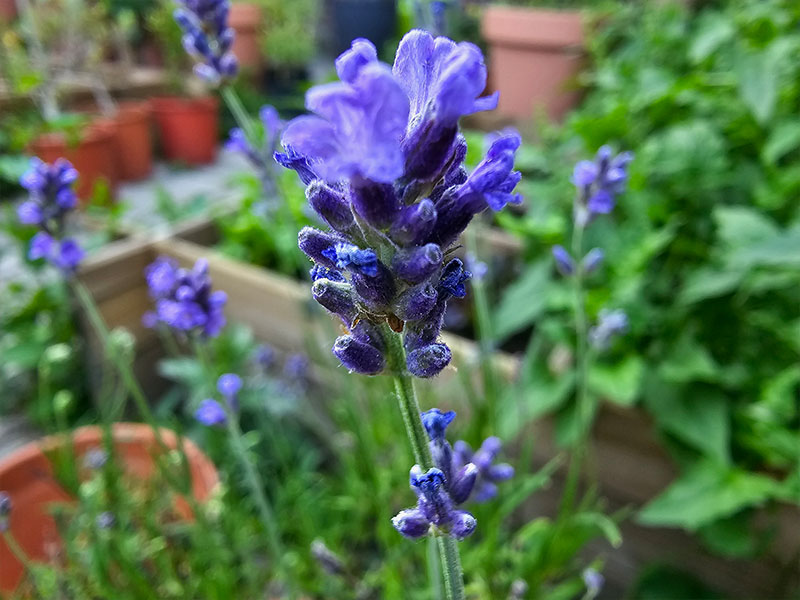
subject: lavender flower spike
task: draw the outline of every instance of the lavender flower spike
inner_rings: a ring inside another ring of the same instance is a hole
[[[230,4],[229,0],[178,0],[181,6],[174,13],[175,20],[183,32],[183,45],[188,54],[196,60],[195,72],[198,76],[210,83],[217,85],[229,81],[238,73],[238,62],[231,50],[235,35],[234,30],[227,25]]]
[[[576,221],[582,228],[596,215],[610,213],[614,208],[616,196],[624,192],[628,178],[627,167],[633,158],[633,154],[629,152],[623,152],[613,157],[609,146],[603,146],[598,151],[594,161],[580,161],[575,167],[572,180],[579,192],[579,199],[576,205]]]
[[[497,484],[514,476],[514,469],[511,465],[504,463],[494,464],[497,456],[502,447],[502,443],[498,437],[489,437],[483,443],[477,452],[473,452],[469,445],[463,441],[456,441],[454,448],[454,456],[453,461],[456,468],[463,465],[474,464],[478,471],[478,479],[475,485],[475,493],[474,500],[479,503],[488,501],[497,495]]]
[[[392,68],[378,61],[376,48],[367,40],[359,39],[335,61],[339,82],[311,88],[306,97],[306,105],[315,115],[298,117],[289,123],[282,136],[283,151],[274,155],[279,164],[295,170],[306,185],[309,203],[330,229],[303,228],[298,237],[299,248],[316,264],[312,272],[315,299],[343,320],[346,327],[369,322],[369,340],[351,329],[338,339],[332,351],[350,371],[376,375],[386,368],[382,337],[402,331],[407,371],[418,377],[434,377],[450,363],[451,351],[438,339],[449,298],[466,296],[466,280],[471,276],[459,259],[445,260],[474,216],[489,208],[496,210],[522,199],[514,190],[521,175],[514,170],[514,157],[521,140],[515,132],[505,132],[493,138],[486,157],[471,175],[463,167],[467,150],[465,138],[457,131],[460,116],[495,107],[496,96],[480,98],[486,82],[486,69],[479,48],[416,30],[403,37]]]
[[[145,272],[150,294],[155,302],[156,308],[155,312],[146,314],[145,323],[161,322],[178,331],[185,333],[196,332],[206,337],[216,337],[226,322],[223,311],[228,296],[222,291],[211,291],[212,283],[208,273],[208,263],[200,258],[191,270],[180,268],[172,258],[160,257],[147,267]]]
[[[41,230],[32,237],[27,255],[30,260],[45,259],[67,276],[75,272],[85,255],[84,251],[74,239],[63,236],[66,215],[78,204],[72,186],[78,176],[77,172],[66,159],[58,159],[51,165],[33,157],[29,168],[21,178],[20,183],[29,193],[29,198],[19,206],[17,212],[19,220],[23,225],[35,225]]]
[[[418,496],[417,507],[400,511],[392,520],[394,526],[403,536],[413,539],[423,537],[432,529],[461,541],[474,532],[477,522],[472,514],[455,508],[452,500],[446,490],[444,475],[440,469],[433,468],[424,473],[416,464],[410,473],[410,481],[412,489]]]

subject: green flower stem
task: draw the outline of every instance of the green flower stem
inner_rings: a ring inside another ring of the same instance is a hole
[[[160,430],[143,391],[137,380],[129,363],[120,353],[118,348],[110,341],[110,332],[99,310],[86,286],[76,278],[71,278],[70,283],[72,288],[79,300],[103,346],[106,353],[111,359],[118,371],[123,384],[136,405],[141,416],[152,429],[161,452],[168,452],[168,448],[163,440]]]
[[[26,573],[32,575],[34,572],[34,565],[11,532],[10,528],[2,532],[2,537],[12,554],[23,567]],[[34,577],[32,579],[33,588],[38,591]]]
[[[257,136],[253,126],[253,122],[243,105],[237,93],[229,84],[221,89],[221,94],[225,102],[237,123],[244,133],[250,143],[255,144],[257,140]]]
[[[264,493],[265,486],[261,477],[248,455],[238,415],[225,401],[221,403],[226,415],[226,424],[232,449],[237,460],[244,471],[246,484],[256,504],[260,519],[267,535],[267,541],[274,558],[276,569],[282,576],[287,586],[290,598],[295,598],[290,577],[283,570],[285,551],[280,536],[280,532],[276,517]],[[212,380],[214,376],[211,359],[203,342],[197,337],[193,337],[192,341],[194,350],[203,368],[204,373]]]
[[[578,428],[580,428],[578,441],[572,454],[559,513],[559,518],[563,518],[574,504],[586,449],[589,424],[588,363],[588,351],[587,346],[588,326],[585,308],[584,273],[582,262],[583,239],[584,227],[576,223],[573,231],[571,249],[575,265],[572,277],[573,285],[573,308],[576,336],[576,395]]]
[[[420,409],[416,394],[413,377],[406,370],[406,357],[401,335],[393,331],[384,323],[384,338],[387,344],[387,358],[393,377],[394,387],[416,463],[426,471],[434,466],[425,430],[421,418]],[[444,570],[444,580],[447,600],[464,600],[465,596],[462,570],[457,543],[454,539],[447,535],[439,535],[436,539]]]

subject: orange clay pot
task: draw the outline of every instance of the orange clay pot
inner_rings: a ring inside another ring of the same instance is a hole
[[[15,0],[0,0],[0,22],[10,23],[16,19],[17,15],[17,9]]]
[[[559,120],[579,101],[579,94],[570,88],[583,65],[584,57],[584,35],[581,12],[575,11],[558,11],[516,7],[489,6],[484,13],[481,27],[483,35],[489,45],[491,87],[500,92],[498,111],[505,116],[528,120],[542,110],[552,119]]]
[[[57,482],[46,454],[63,447],[71,439],[74,445],[74,453],[79,462],[89,449],[102,447],[102,430],[94,425],[77,429],[72,436],[51,436],[26,445],[0,461],[0,490],[6,491],[11,497],[13,507],[10,517],[10,531],[27,555],[35,560],[44,560],[59,548],[60,543],[55,522],[48,510],[49,504],[72,501],[68,493]],[[118,423],[113,426],[114,445],[126,473],[133,480],[147,480],[155,471],[153,453],[159,450],[152,428],[136,423]],[[218,474],[213,464],[191,441],[184,439],[184,446],[191,472],[193,496],[200,501],[207,499],[218,482]],[[0,595],[13,592],[23,579],[23,569],[0,536]],[[171,430],[161,429],[163,441],[170,448],[177,447],[177,437]],[[188,501],[179,498],[176,508],[183,517],[192,519]]]
[[[150,104],[146,101],[136,102],[121,102],[115,119],[117,127],[116,134],[116,141],[117,171],[121,180],[126,181],[137,181],[145,178],[152,172],[153,159]]]
[[[216,97],[209,96],[200,98],[158,97],[152,99],[152,106],[161,145],[165,158],[170,161],[183,163],[189,165],[201,165],[214,162],[217,152],[218,130],[218,110],[219,102]]]
[[[232,50],[239,62],[240,67],[245,70],[258,71],[264,62],[259,41],[262,25],[262,10],[258,4],[243,2],[233,2],[230,7],[228,23],[235,31],[235,36]]]
[[[90,200],[96,183],[103,180],[107,183],[113,196],[117,184],[116,133],[116,122],[104,119],[95,119],[82,133],[77,143],[72,144],[63,133],[46,133],[37,137],[30,145],[30,151],[45,162],[52,163],[59,158],[67,158],[79,173],[76,190],[79,199],[85,203]]]

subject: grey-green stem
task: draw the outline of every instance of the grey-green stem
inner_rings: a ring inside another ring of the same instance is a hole
[[[406,356],[402,341],[402,336],[384,325],[384,337],[387,347],[387,362],[393,378],[395,391],[415,460],[425,472],[434,466],[427,436],[421,418],[421,413],[416,394],[413,376],[408,373],[406,366]],[[465,600],[465,595],[462,570],[457,542],[448,535],[438,535],[436,539],[442,563],[447,600]]]

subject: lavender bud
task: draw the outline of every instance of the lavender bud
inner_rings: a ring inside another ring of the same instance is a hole
[[[227,373],[219,376],[217,383],[217,388],[220,394],[229,399],[236,397],[241,390],[243,384],[241,379],[237,374]]]
[[[390,236],[396,243],[406,246],[418,244],[430,234],[436,221],[436,209],[432,200],[425,198],[418,203],[407,206],[402,209],[392,225],[390,232]]]
[[[582,268],[585,273],[589,274],[595,271],[602,263],[604,259],[604,253],[602,249],[598,248],[593,248],[585,255],[582,261]]]
[[[419,283],[425,280],[433,274],[441,266],[443,258],[443,253],[438,245],[431,243],[424,246],[400,251],[394,257],[392,261],[392,266],[399,277],[411,283]]]
[[[360,180],[351,187],[351,198],[353,206],[358,214],[368,223],[378,229],[383,229],[391,225],[400,211],[400,204],[392,185],[375,183],[364,180]]]
[[[496,465],[492,465],[488,470],[487,477],[493,481],[504,481],[510,479],[514,476],[515,471],[514,467],[506,463],[501,463]]]
[[[214,426],[223,424],[227,421],[227,416],[223,407],[214,399],[204,399],[195,412],[195,418],[202,424],[206,426]]]
[[[477,525],[477,521],[473,515],[465,511],[454,511],[453,520],[450,531],[451,536],[458,540],[462,540],[471,535],[474,531]]]
[[[380,261],[377,265],[377,274],[374,276],[367,276],[357,273],[353,274],[351,280],[354,290],[367,306],[374,310],[379,311],[388,306],[395,293],[395,283],[392,274]]]
[[[392,524],[399,533],[407,538],[414,539],[418,539],[426,535],[430,528],[430,522],[417,508],[400,511],[392,520]]]
[[[98,529],[105,530],[110,529],[116,523],[116,519],[113,513],[106,511],[98,515],[96,519],[96,525]]]
[[[365,319],[362,319],[351,328],[351,335],[358,341],[368,344],[382,352],[385,352],[385,342],[382,336],[381,331],[379,326]]]
[[[301,229],[298,235],[298,247],[313,261],[331,269],[336,269],[336,262],[323,253],[338,243],[343,242],[341,238],[332,233],[324,232],[314,228],[306,226]]]
[[[471,493],[475,485],[479,472],[478,468],[472,463],[469,463],[463,467],[453,476],[452,481],[449,486],[450,495],[453,501],[457,504],[461,504],[467,500]]]
[[[450,296],[463,299],[466,295],[466,288],[465,283],[472,275],[469,271],[465,269],[461,259],[455,258],[447,263],[442,272],[439,283],[439,291],[440,297],[446,298]]]
[[[428,283],[407,289],[396,300],[395,313],[400,319],[407,321],[417,320],[421,319],[431,312],[436,303],[437,295],[435,288]]]
[[[425,378],[433,377],[442,371],[449,363],[451,359],[451,351],[445,344],[439,343],[434,343],[414,350],[408,353],[407,358],[407,365],[409,372],[418,377]]]
[[[560,245],[555,245],[552,249],[552,253],[556,264],[557,270],[564,276],[571,276],[574,272],[575,265],[572,257],[564,247]]]
[[[324,571],[331,575],[340,575],[344,574],[345,570],[342,560],[329,549],[321,539],[315,539],[311,545],[311,555]]]
[[[336,282],[345,282],[346,278],[338,270],[325,267],[321,265],[315,265],[309,272],[312,282],[316,281],[319,279],[327,279]]]
[[[306,196],[310,204],[321,218],[333,229],[344,233],[353,227],[355,223],[350,207],[344,195],[330,187],[320,180],[316,180],[311,183],[306,190]]]
[[[629,324],[627,316],[623,310],[610,310],[604,309],[599,312],[597,324],[589,330],[589,338],[592,345],[599,350],[606,350],[609,346],[612,339],[618,335],[626,332]]]
[[[439,443],[444,442],[447,428],[453,421],[456,416],[455,411],[442,412],[439,408],[434,408],[421,413],[421,419],[430,440]]]
[[[385,364],[385,360],[381,352],[377,349],[369,344],[360,341],[349,335],[338,337],[333,347],[333,353],[349,371],[365,375],[376,375],[383,371]]]
[[[342,282],[337,282],[326,279],[319,279],[312,284],[312,294],[314,298],[318,303],[331,312],[342,317],[348,324],[355,317],[356,309],[350,284]]]
[[[602,589],[605,581],[603,575],[593,568],[588,568],[583,571],[582,576],[587,592],[586,597],[591,599],[596,597]]]

